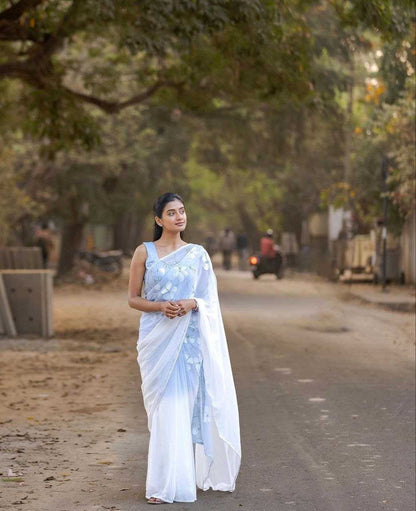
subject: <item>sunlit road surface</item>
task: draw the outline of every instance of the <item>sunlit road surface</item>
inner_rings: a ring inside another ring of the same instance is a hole
[[[172,510],[255,511],[414,511],[414,315],[389,311],[343,299],[342,287],[297,274],[278,281],[271,275],[254,282],[249,272],[217,271],[221,301],[239,404],[242,442],[242,465],[234,493],[198,491],[196,503],[172,503]],[[144,498],[149,434],[140,388],[136,348],[138,313],[127,308],[125,284],[100,290],[57,289],[55,299],[56,325],[61,337],[50,340],[1,340],[2,355],[6,361],[1,381],[5,401],[1,419],[3,476],[10,467],[23,474],[24,483],[3,482],[0,491],[0,508],[33,511],[134,511],[150,509]]]

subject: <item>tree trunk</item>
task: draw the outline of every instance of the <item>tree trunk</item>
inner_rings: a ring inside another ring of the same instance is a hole
[[[305,111],[303,108],[295,113],[295,130],[294,151],[295,155],[301,162],[303,154],[303,149],[305,134]]]
[[[114,249],[121,249],[125,255],[131,255],[142,240],[143,222],[144,215],[137,211],[130,211],[121,214],[116,221],[114,228]]]
[[[128,250],[128,230],[127,226],[128,222],[129,212],[123,212],[116,220],[113,229],[113,248],[118,250],[122,250],[125,255]]]
[[[246,235],[247,235],[249,247],[253,250],[257,250],[259,247],[260,238],[261,236],[255,224],[252,220],[250,214],[246,210],[242,203],[237,204],[237,208],[240,218],[242,224]]]
[[[354,56],[351,52],[349,63],[350,78],[348,85],[348,101],[346,114],[345,135],[344,165],[344,181],[349,184],[351,180],[351,154],[352,146],[353,124],[353,116],[354,94],[355,77],[354,76],[355,71],[354,64]]]
[[[86,221],[75,222],[64,224],[63,229],[60,256],[58,266],[58,276],[61,276],[69,272],[73,268],[75,256],[81,245],[84,228]]]

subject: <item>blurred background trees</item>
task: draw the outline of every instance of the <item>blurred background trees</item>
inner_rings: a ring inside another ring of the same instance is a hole
[[[301,0],[186,0],[118,0],[22,0],[14,2],[0,0],[0,156],[0,213],[1,243],[30,243],[31,225],[41,218],[53,218],[63,230],[60,273],[69,271],[86,223],[104,223],[114,227],[114,246],[128,253],[141,241],[155,195],[171,189],[183,194],[191,213],[189,228],[194,239],[202,239],[206,232],[229,226],[246,232],[253,245],[266,227],[293,232],[300,236],[302,221],[311,213],[332,204],[353,210],[355,232],[366,232],[381,213],[382,185],[380,170],[382,155],[390,156],[388,187],[392,205],[391,215],[398,230],[413,207],[414,181],[414,115],[415,21],[410,0],[305,1]]]

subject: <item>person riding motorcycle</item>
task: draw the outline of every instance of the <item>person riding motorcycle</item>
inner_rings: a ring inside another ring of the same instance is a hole
[[[260,253],[261,257],[263,257],[267,259],[272,259],[276,257],[277,251],[274,245],[273,238],[273,231],[272,229],[268,229],[266,233],[260,240]]]
[[[273,259],[275,263],[275,271],[277,275],[280,270],[282,263],[282,254],[279,246],[273,242],[273,229],[268,229],[265,234],[260,240],[260,256],[266,264],[270,264]]]

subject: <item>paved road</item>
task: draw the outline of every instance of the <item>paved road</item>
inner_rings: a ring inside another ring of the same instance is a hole
[[[338,299],[338,288],[314,279],[289,278],[279,281],[266,277],[254,282],[247,273],[218,273],[221,299],[239,404],[242,440],[242,465],[235,493],[198,491],[198,501],[191,504],[174,503],[172,510],[258,511],[414,511],[414,401],[413,316],[408,313],[391,312]],[[61,340],[48,349],[99,350],[77,354],[78,367],[84,367],[92,356],[100,357],[100,366],[93,366],[85,388],[84,401],[91,394],[91,407],[78,409],[75,404],[56,418],[53,434],[32,461],[34,467],[50,454],[49,472],[42,472],[37,486],[34,474],[27,469],[26,488],[30,497],[12,508],[32,511],[89,511],[106,509],[128,511],[149,510],[144,497],[148,440],[147,423],[138,389],[140,385],[134,341],[128,337],[113,349],[110,329],[108,345]],[[125,290],[111,299],[125,307]],[[44,482],[48,473],[56,475],[55,481]],[[58,475],[63,469],[70,474],[70,480]],[[47,360],[53,355],[48,352],[39,361]],[[27,441],[26,462],[31,443]]]
[[[198,501],[192,505],[175,504],[175,509],[185,510],[314,511],[414,511],[414,367],[409,335],[409,316],[339,301],[334,294],[331,286],[311,281],[278,282],[266,276],[258,283],[237,272],[228,276],[220,275],[221,300],[227,331],[240,409],[243,459],[236,492],[228,495],[214,492],[198,492]]]
[[[405,347],[401,345],[400,318],[391,313],[339,302],[333,295],[324,293],[310,294],[311,286],[305,285],[305,293],[301,295],[285,294],[251,296],[227,294],[223,296],[240,406],[244,460],[232,507],[252,510],[343,511],[410,511],[414,509],[414,372],[412,359]],[[237,310],[245,311],[243,322]],[[228,509],[224,503],[218,509]]]

